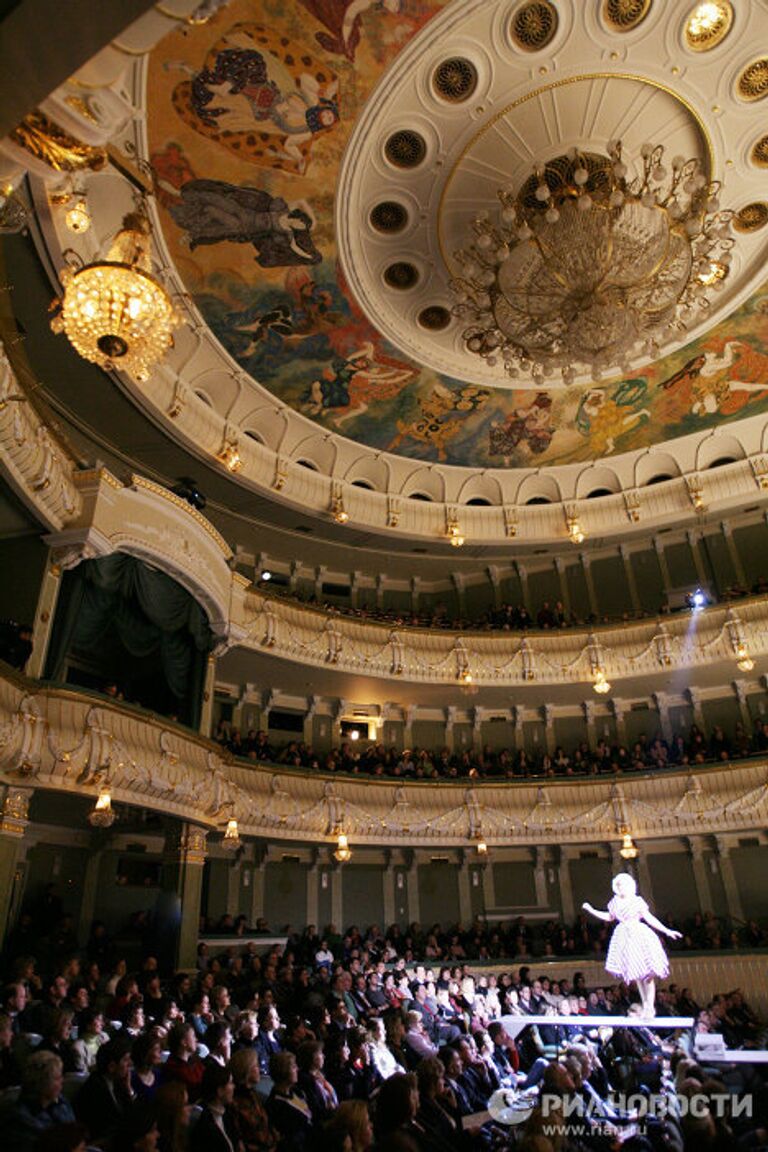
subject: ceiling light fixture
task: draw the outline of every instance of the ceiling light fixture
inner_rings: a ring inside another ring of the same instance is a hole
[[[342,827],[335,834],[337,838],[336,841],[336,847],[333,853],[334,858],[340,863],[347,863],[351,858],[352,853],[349,847],[348,839]]]
[[[580,370],[589,370],[595,379],[612,366],[625,369],[637,354],[655,355],[659,344],[683,335],[698,311],[708,307],[708,293],[722,287],[731,260],[730,211],[719,209],[719,182],[708,180],[698,159],[675,156],[667,168],[662,145],[644,144],[641,150],[641,173],[633,177],[619,141],[608,142],[607,155],[574,150],[539,166],[521,188],[498,189],[501,211],[495,223],[486,211],[478,214],[465,247],[455,254],[462,271],[450,284],[456,300],[453,311],[468,324],[462,333],[466,348],[492,367],[501,363],[510,377],[528,372],[538,385],[558,371],[567,386]]]
[[[633,860],[637,858],[638,854],[638,850],[629,831],[625,829],[622,835],[622,841],[619,853],[622,858],[626,860]]]
[[[88,814],[88,820],[91,825],[96,828],[109,828],[114,822],[116,818],[116,814],[111,804],[111,794],[108,787],[104,787],[100,791],[94,807]]]
[[[173,331],[182,322],[167,292],[151,273],[150,230],[146,214],[135,212],[127,215],[105,259],[78,266],[74,264],[62,270],[63,297],[54,301],[55,314],[50,324],[55,333],[64,333],[81,356],[108,371],[122,369],[140,381],[147,380],[154,365],[173,345]]]
[[[342,496],[337,495],[332,498],[331,511],[332,516],[336,523],[343,524],[348,523],[349,515],[345,508]]]
[[[239,452],[239,447],[236,441],[225,441],[218,453],[217,457],[231,473],[236,473],[242,468],[242,459]]]
[[[226,849],[236,851],[241,847],[238,822],[236,818],[233,817],[228,820],[224,833],[223,840],[223,845]]]

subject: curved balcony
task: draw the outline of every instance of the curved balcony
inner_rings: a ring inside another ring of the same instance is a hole
[[[316,843],[329,842],[342,826],[353,843],[383,846],[431,846],[473,848],[481,835],[487,843],[530,847],[615,841],[626,828],[639,840],[742,831],[764,826],[768,807],[767,763],[762,758],[692,770],[634,774],[630,777],[498,783],[454,782],[405,783],[335,776],[236,762],[213,743],[156,717],[68,690],[46,687],[7,671],[0,675],[0,770],[10,790],[44,789],[95,797],[106,789],[114,802],[143,806],[215,830],[236,819],[241,834],[266,840]]]

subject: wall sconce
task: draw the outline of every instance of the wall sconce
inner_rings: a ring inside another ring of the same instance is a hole
[[[241,469],[242,463],[237,442],[226,440],[217,454],[217,457],[231,473],[236,473]]]
[[[482,833],[478,833],[476,844],[476,849],[478,856],[483,860],[487,859],[488,851],[488,845]]]
[[[754,667],[754,661],[750,655],[744,635],[742,623],[738,615],[734,612],[730,612],[727,622],[728,633],[736,660],[738,669],[745,672],[751,671]]]
[[[633,860],[637,858],[638,854],[638,850],[629,831],[625,830],[622,834],[622,841],[619,853],[623,860]]]
[[[588,651],[593,681],[593,690],[597,693],[602,695],[606,694],[610,691],[611,685],[607,679],[604,664],[602,647],[595,638],[591,635],[588,646]]]
[[[333,853],[334,858],[340,863],[347,863],[351,858],[352,853],[349,847],[348,839],[343,829],[339,829],[337,833],[336,848]]]
[[[454,548],[463,546],[465,542],[465,538],[461,532],[460,526],[458,520],[454,519],[450,519],[447,524],[446,531],[446,537]]]
[[[747,672],[752,670],[755,665],[754,661],[750,656],[746,644],[742,642],[738,644],[736,649],[737,661],[737,668],[742,671]]]
[[[241,843],[237,819],[233,817],[228,820],[224,833],[223,842],[223,846],[229,850],[237,851],[241,847]]]
[[[461,683],[470,684],[473,682],[473,676],[471,671],[468,667],[460,668],[457,674],[457,678]]]
[[[111,794],[108,787],[104,787],[100,792],[94,807],[88,814],[88,821],[93,827],[100,828],[108,828],[114,823],[116,816],[111,804]]]
[[[342,495],[338,494],[333,497],[331,504],[331,514],[335,522],[342,524],[347,523],[349,519],[349,515],[344,506]]]
[[[605,672],[602,668],[598,668],[594,673],[593,690],[597,693],[602,695],[607,693],[611,690],[611,685],[606,678]]]
[[[576,509],[572,507],[566,510],[566,521],[568,536],[573,544],[578,545],[584,541],[586,535],[580,523]]]

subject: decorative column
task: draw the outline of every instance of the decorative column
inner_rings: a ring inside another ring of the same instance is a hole
[[[476,707],[473,709],[472,722],[471,746],[473,751],[477,754],[482,753],[482,723],[485,710],[481,707]]]
[[[0,820],[0,949],[3,945],[10,926],[10,918],[17,902],[18,890],[21,878],[19,867],[22,851],[22,844],[28,824],[28,809],[33,790],[9,785],[4,790]]]
[[[408,918],[409,923],[416,922],[420,922],[420,902],[418,884],[418,867],[415,853],[411,853],[406,874]]]
[[[545,746],[546,750],[550,755],[554,755],[555,747],[554,720],[554,707],[549,704],[544,704],[542,708],[542,713],[545,724]]]
[[[558,575],[560,591],[560,598],[567,614],[570,614],[571,607],[570,598],[570,593],[566,576],[566,564],[562,557],[559,556],[554,559],[554,565]]]
[[[733,920],[745,920],[740,894],[733,867],[731,856],[731,846],[724,836],[716,835],[714,838],[718,853],[718,860],[729,913]]]
[[[487,859],[478,867],[481,877],[481,882],[483,890],[483,907],[485,914],[496,908],[495,884],[492,864]]]
[[[322,586],[327,569],[327,566],[316,566],[314,577],[314,594],[318,603],[322,603]]]
[[[403,733],[404,748],[413,749],[413,736],[412,729],[416,711],[415,706],[409,706],[405,708],[403,715],[404,720]]]
[[[337,926],[339,931],[343,931],[343,902],[342,879],[344,866],[335,860],[331,851],[328,872],[331,891],[331,922]]]
[[[700,533],[689,528],[686,534],[689,546],[692,554],[697,575],[697,580],[700,586],[705,586],[708,582],[708,578],[705,569],[699,545],[700,539]]]
[[[314,924],[318,927],[319,904],[319,853],[318,849],[313,849],[309,865],[306,871],[306,925]]]
[[[62,573],[61,565],[53,560],[53,555],[50,551],[42,581],[33,625],[32,640],[32,650],[26,666],[26,674],[32,678],[41,678],[44,671],[56,607],[60,590]]]
[[[617,741],[618,744],[626,745],[627,739],[625,717],[625,701],[613,697],[611,700],[611,705],[614,717]]]
[[[672,742],[673,736],[669,712],[669,699],[667,694],[662,692],[655,692],[653,697],[659,717],[659,724],[664,739],[668,744]]]
[[[496,610],[500,609],[502,604],[501,591],[501,587],[498,568],[495,566],[488,566],[486,570],[492,588],[493,596],[493,605]]]
[[[212,736],[213,724],[213,715],[217,659],[215,653],[210,653],[207,658],[206,671],[203,688],[200,714],[199,729],[200,734],[207,737]]]
[[[395,889],[395,874],[394,857],[391,850],[387,850],[385,856],[385,866],[382,877],[383,889],[383,908],[384,928],[385,934],[390,925],[394,924],[397,919]]]
[[[458,612],[460,617],[466,616],[466,606],[465,583],[463,574],[459,572],[452,572],[451,579],[455,589],[457,598]]]
[[[520,561],[516,561],[515,565],[520,583],[522,600],[524,605],[530,614],[533,614],[531,607],[528,583],[528,575],[526,567]]]
[[[743,587],[747,587],[747,580],[741,558],[734,539],[731,526],[728,521],[723,521],[721,526],[723,534],[736,577],[737,582]]]
[[[192,969],[196,966],[203,874],[207,851],[207,830],[194,824],[183,823],[167,860],[173,873],[170,888],[174,891],[180,906],[180,915],[176,916],[178,931],[175,962],[176,967],[182,969]]]
[[[292,560],[290,566],[288,582],[288,586],[291,592],[295,592],[297,588],[300,571],[303,563],[299,560]]]
[[[422,581],[421,577],[417,576],[413,576],[410,583],[411,599],[411,609],[412,613],[417,614],[419,610],[419,603],[420,589]]]
[[[591,566],[591,559],[587,554],[582,552],[579,556],[584,575],[590,611],[595,618],[599,618],[599,609]]]
[[[638,883],[642,894],[653,906],[654,898],[652,879],[648,862],[648,857],[642,846],[640,846],[638,856],[635,861],[637,872]]]
[[[78,936],[81,941],[87,940],[94,917],[95,907],[99,876],[102,859],[102,851],[95,848],[95,838],[92,834],[90,848],[84,874],[78,931]]]
[[[570,854],[568,848],[561,846],[559,850],[558,871],[562,916],[566,923],[572,922],[575,918],[574,898],[569,867]]]
[[[543,846],[538,846],[531,849],[536,899],[536,904],[539,909],[549,907],[549,900],[547,891],[546,872],[547,859],[546,861],[547,849]]]
[[[699,688],[691,687],[686,690],[692,707],[694,723],[704,732],[705,725]]]
[[[586,724],[587,736],[587,741],[591,749],[596,746],[595,716],[595,705],[593,700],[585,700],[582,704],[583,711]]]
[[[359,607],[359,597],[360,581],[363,574],[359,571],[353,571],[350,578],[350,604],[353,609]]]
[[[702,914],[712,909],[713,905],[706,863],[704,857],[705,841],[700,837],[687,837],[687,848],[692,868],[699,906],[699,910]]]
[[[254,850],[254,865],[252,875],[252,884],[250,918],[250,926],[255,925],[259,919],[263,918],[265,905],[265,891],[266,867],[268,860],[268,848],[257,845]]]
[[[375,589],[375,602],[377,608],[382,608],[384,600],[385,579],[382,574],[378,574],[376,578]]]
[[[753,727],[753,721],[749,709],[747,699],[747,682],[741,679],[733,680],[733,687],[739,706],[741,720],[748,735],[751,735]]]
[[[306,745],[311,747],[314,741],[314,719],[316,712],[318,700],[316,696],[309,697],[307,710],[303,718],[303,741]]]
[[[659,537],[655,535],[652,542],[657,555],[664,591],[668,601],[671,588],[671,583],[668,566],[664,550],[663,540]]]
[[[633,609],[637,612],[641,610],[641,605],[634,572],[631,560],[631,552],[627,545],[622,544],[619,549],[624,568],[628,588]]]
[[[451,754],[455,754],[455,732],[456,710],[456,706],[448,706],[445,710],[445,745]]]
[[[458,879],[458,914],[460,924],[466,929],[472,922],[472,909],[470,883],[470,869],[466,851],[460,851],[459,856]]]
[[[516,752],[524,748],[524,708],[520,705],[512,705],[513,741],[513,747]]]

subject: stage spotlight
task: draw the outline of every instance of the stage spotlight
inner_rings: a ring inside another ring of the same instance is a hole
[[[261,571],[260,576],[260,580],[263,582],[267,582],[271,580],[272,574],[270,570],[266,569]]]
[[[199,489],[194,479],[187,477],[181,477],[172,489],[173,493],[183,499],[194,508],[201,512],[205,509],[207,501],[205,496]]]
[[[693,592],[688,594],[686,598],[687,603],[692,612],[699,612],[707,605],[707,597],[701,588],[696,588]]]

